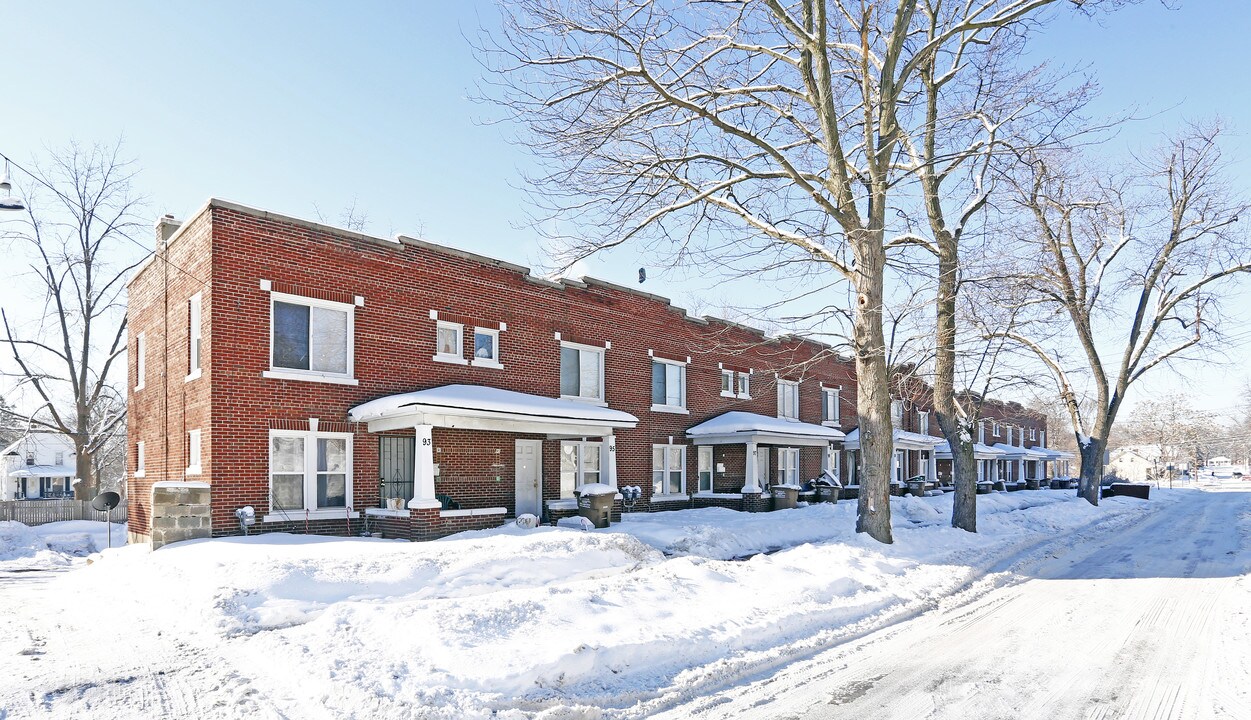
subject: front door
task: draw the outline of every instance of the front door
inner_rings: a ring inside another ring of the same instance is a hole
[[[526,513],[541,516],[541,440],[515,440],[515,486],[516,516]]]

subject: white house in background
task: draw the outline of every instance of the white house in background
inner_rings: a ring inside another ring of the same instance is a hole
[[[1158,469],[1163,469],[1163,454],[1159,445],[1153,444],[1123,446],[1110,451],[1109,458],[1105,472],[1132,482],[1144,482],[1150,479],[1151,474]]]
[[[1209,459],[1206,465],[1206,471],[1214,477],[1221,478],[1231,478],[1236,469],[1241,470],[1241,468],[1235,468],[1230,457],[1218,456]]]
[[[9,500],[16,499],[73,498],[73,480],[76,474],[74,444],[70,438],[60,433],[36,432],[27,435],[0,451],[0,499]]]

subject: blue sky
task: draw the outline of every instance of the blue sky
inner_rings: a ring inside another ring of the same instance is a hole
[[[523,150],[506,142],[510,128],[480,123],[495,112],[470,100],[483,71],[464,36],[495,23],[494,4],[487,2],[395,2],[219,1],[203,3],[128,0],[124,2],[29,2],[0,5],[0,152],[24,161],[71,141],[108,141],[121,137],[143,170],[139,180],[153,218],[167,211],[184,217],[211,195],[311,218],[317,207],[331,221],[353,200],[368,216],[372,233],[403,232],[522,263],[540,260],[536,234],[525,227],[525,195],[517,188],[529,159]],[[1114,143],[1126,149],[1144,150],[1183,119],[1222,116],[1239,136],[1226,145],[1240,181],[1248,181],[1246,132],[1251,131],[1251,87],[1242,80],[1251,4],[1224,0],[1178,0],[1172,10],[1157,0],[1149,0],[1095,22],[1068,16],[1051,23],[1034,46],[1035,57],[1051,56],[1065,66],[1088,66],[1105,88],[1096,109],[1110,114],[1133,106],[1149,118],[1124,129]],[[1226,407],[1243,370],[1191,372],[1197,403],[1212,408]],[[622,256],[588,263],[592,275],[629,283],[643,260]],[[654,274],[646,289],[686,302],[706,293],[695,283],[672,284]],[[12,288],[0,290],[0,301],[10,307],[21,297]],[[1169,377],[1152,384],[1161,388],[1179,381]]]

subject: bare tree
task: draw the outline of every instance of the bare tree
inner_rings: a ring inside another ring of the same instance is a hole
[[[503,81],[494,97],[530,130],[523,142],[547,162],[548,173],[530,179],[542,216],[540,227],[573,227],[577,237],[564,236],[569,261],[636,240],[715,267],[759,267],[760,256],[815,263],[828,276],[849,282],[855,290],[852,331],[857,373],[862,469],[857,530],[890,543],[889,476],[893,446],[883,315],[887,251],[916,242],[908,228],[896,228],[891,203],[901,184],[914,180],[918,168],[900,155],[925,125],[920,70],[941,49],[985,43],[1000,29],[1020,24],[1057,0],[993,0],[950,4],[927,14],[912,0],[890,4],[865,0],[824,0],[662,3],[651,0],[522,0],[502,5],[503,31],[482,44]],[[970,72],[956,62],[950,73]]]
[[[34,392],[40,404],[30,416],[30,428],[63,433],[72,439],[76,449],[77,497],[94,497],[98,488],[96,455],[113,440],[125,417],[124,397],[113,386],[114,363],[124,364],[126,328],[124,303],[125,277],[141,260],[117,262],[119,258],[142,256],[134,250],[144,246],[135,237],[144,228],[137,214],[141,202],[132,191],[133,166],[119,157],[120,143],[111,146],[73,147],[51,157],[46,168],[37,166],[29,172],[41,191],[28,192],[28,214],[23,222],[4,224],[0,241],[32,258],[30,274],[38,291],[31,304],[42,308],[33,322],[19,322],[8,307],[0,310],[7,343],[18,369],[21,383]]]
[[[1249,206],[1226,186],[1218,142],[1219,126],[1193,126],[1155,154],[1135,161],[1129,170],[1115,175],[1078,169],[1077,157],[1052,153],[1027,154],[1027,177],[1019,186],[1021,206],[1029,217],[1030,265],[1011,280],[1016,288],[1002,293],[1033,313],[1025,322],[1007,330],[992,328],[988,334],[1008,337],[1027,349],[1050,371],[1061,392],[1081,456],[1081,495],[1097,505],[1105,447],[1129,388],[1147,373],[1181,360],[1202,360],[1204,348],[1219,339],[1221,293],[1228,290],[1227,280],[1251,270],[1251,244],[1235,224]],[[1083,410],[1082,391],[1089,393],[1093,409]]]

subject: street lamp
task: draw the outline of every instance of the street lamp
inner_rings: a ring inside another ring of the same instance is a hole
[[[4,170],[3,174],[0,174],[0,211],[19,211],[27,209],[24,203],[19,197],[12,195],[12,188],[10,180],[10,171],[9,162],[6,157]]]

